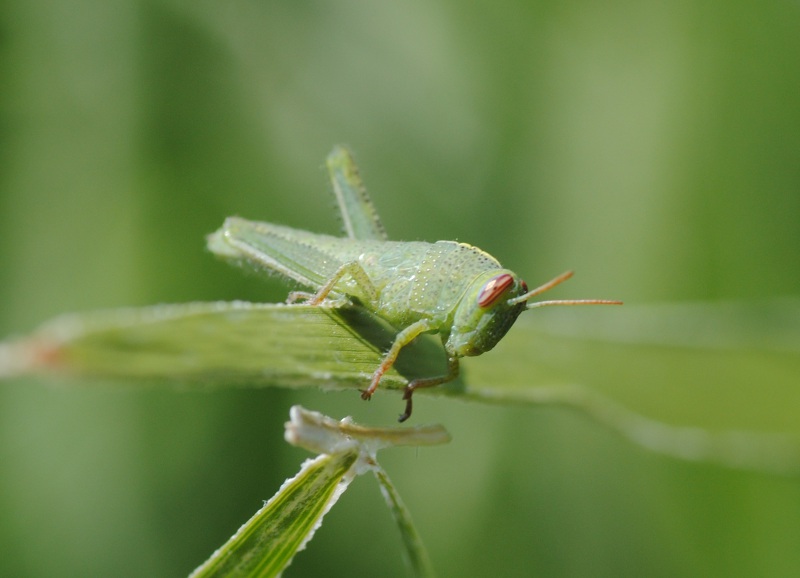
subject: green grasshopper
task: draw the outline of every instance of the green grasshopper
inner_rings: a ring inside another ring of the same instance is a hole
[[[459,373],[459,357],[479,355],[492,349],[507,332],[522,311],[542,306],[617,304],[622,302],[606,300],[554,300],[529,303],[530,299],[567,280],[573,273],[567,272],[529,292],[525,282],[484,251],[464,243],[443,240],[435,243],[389,241],[376,211],[366,192],[351,154],[345,147],[336,146],[326,162],[347,235],[343,238],[308,232],[278,225],[229,217],[219,230],[208,237],[208,248],[220,257],[238,264],[272,270],[312,289],[315,293],[291,292],[288,298],[289,303],[304,299],[311,305],[319,305],[330,297],[340,303],[347,301],[363,306],[399,329],[394,342],[374,372],[369,385],[361,394],[362,399],[369,400],[378,387],[382,376],[391,368],[402,349],[422,333],[439,333],[448,359],[448,374],[412,380],[405,388],[403,396],[406,406],[399,422],[407,420],[412,412],[412,395],[417,389],[431,387],[453,380]]]

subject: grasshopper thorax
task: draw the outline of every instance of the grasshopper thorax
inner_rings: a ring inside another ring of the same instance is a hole
[[[481,354],[492,349],[511,327],[520,313],[527,307],[525,301],[510,305],[507,300],[524,294],[527,290],[525,283],[509,270],[499,269],[485,272],[474,279],[464,293],[455,309],[452,325],[446,344],[447,351],[457,356],[473,356]]]

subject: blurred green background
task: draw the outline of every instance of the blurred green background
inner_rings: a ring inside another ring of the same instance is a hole
[[[8,0],[0,11],[0,335],[21,334],[60,312],[158,303],[226,299],[282,301],[288,289],[277,280],[258,281],[218,262],[204,250],[204,237],[231,214],[324,232],[339,231],[322,161],[334,143],[350,144],[392,239],[459,239],[484,248],[535,285],[570,267],[579,273],[560,296],[623,298],[627,303],[765,298],[800,294],[800,5],[796,2],[445,2],[95,1]],[[488,407],[426,397],[414,410],[418,423],[441,421],[455,437],[449,447],[390,451],[381,460],[405,497],[442,576],[797,576],[800,572],[800,484],[795,480],[685,463],[647,453],[577,415],[561,410]],[[290,477],[307,454],[282,442],[283,424],[293,403],[375,424],[390,424],[400,408],[398,395],[379,395],[368,405],[349,394],[97,384],[54,384],[28,378],[0,386],[0,576],[182,576],[198,565]],[[372,479],[357,479],[287,576],[406,575],[396,531]]]

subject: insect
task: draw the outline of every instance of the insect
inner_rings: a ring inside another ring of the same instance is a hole
[[[361,393],[363,400],[369,400],[377,389],[382,377],[392,366],[403,348],[422,333],[439,333],[447,358],[447,374],[412,380],[404,389],[405,411],[398,417],[401,423],[412,414],[412,396],[417,389],[431,387],[453,380],[459,374],[459,357],[479,355],[492,349],[506,333],[523,311],[537,307],[559,305],[616,305],[622,302],[609,300],[555,300],[532,302],[528,301],[568,279],[573,273],[567,272],[532,290],[517,276],[484,251],[465,243],[440,241],[434,243],[389,241],[375,209],[366,192],[351,153],[345,148],[337,145],[328,157],[326,162],[347,235],[341,238],[235,217],[228,218],[220,229],[208,237],[209,249],[226,260],[277,272],[311,289],[313,293],[291,292],[288,302],[303,300],[317,306],[327,299],[344,300],[363,306],[398,328],[395,340],[372,375],[370,383]]]

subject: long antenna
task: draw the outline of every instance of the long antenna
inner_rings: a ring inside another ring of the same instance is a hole
[[[520,296],[508,300],[509,305],[515,305],[522,302],[526,302],[531,298],[547,291],[553,288],[567,280],[573,276],[573,271],[567,271],[544,284]],[[527,304],[527,309],[538,307],[561,305],[622,305],[622,301],[614,300],[585,299],[581,300],[549,300],[536,302]]]

